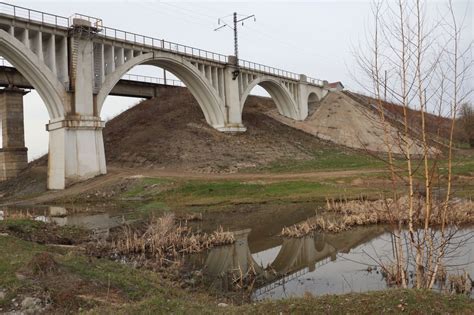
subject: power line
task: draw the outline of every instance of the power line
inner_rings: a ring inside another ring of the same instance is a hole
[[[237,69],[233,72],[233,79],[235,80],[239,74],[240,73],[239,68],[238,55],[239,57],[238,50],[238,24],[242,22],[242,26],[244,25],[244,21],[253,18],[256,23],[256,19],[255,15],[251,15],[245,16],[238,20],[238,16],[237,12],[233,12],[233,27],[231,26],[224,20],[227,16],[223,18],[219,18],[218,21],[218,25],[223,24],[223,25],[218,27],[213,31],[217,31],[223,28],[228,27],[232,29],[234,34],[234,53],[236,65]]]

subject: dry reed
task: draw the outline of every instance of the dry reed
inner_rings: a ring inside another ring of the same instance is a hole
[[[395,222],[399,222],[403,224],[407,224],[409,220],[408,201],[407,197],[402,197],[397,200],[388,199],[373,201],[361,200],[343,201],[327,200],[327,215],[310,218],[298,224],[288,227],[283,228],[281,235],[285,237],[302,237],[314,231],[320,231],[336,233],[347,230],[355,226],[369,225],[374,224],[387,224]],[[446,215],[446,222],[451,225],[468,224],[474,223],[474,202],[469,200],[458,200],[449,202],[449,210]],[[424,223],[425,207],[426,204],[421,197],[413,200],[415,211],[413,225],[420,225]],[[441,225],[444,203],[433,204],[429,219],[431,225]]]
[[[181,257],[185,254],[196,253],[215,246],[230,244],[235,241],[232,233],[224,231],[222,227],[210,234],[204,233],[194,233],[187,223],[178,223],[173,214],[168,214],[158,218],[154,218],[143,228],[138,227],[134,228],[129,225],[124,225],[121,232],[111,240],[104,242],[98,244],[94,250],[104,251],[113,257],[131,261],[139,265],[160,267],[164,265],[169,265],[178,262]]]

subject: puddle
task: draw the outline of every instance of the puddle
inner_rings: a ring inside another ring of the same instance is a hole
[[[392,258],[392,251],[391,234],[381,225],[354,229],[343,233],[333,234],[326,234],[316,233],[299,239],[280,239],[279,244],[256,251],[252,251],[252,245],[248,237],[252,230],[248,229],[236,232],[236,244],[215,248],[198,258],[194,257],[191,263],[195,267],[203,270],[210,286],[225,291],[228,280],[225,275],[230,271],[241,270],[244,275],[251,267],[264,282],[253,289],[252,300],[275,299],[294,297],[301,297],[309,293],[313,295],[338,294],[354,292],[363,292],[386,289],[387,285],[376,260]],[[456,274],[462,269],[474,276],[474,241],[473,237],[474,227],[458,231],[458,242],[466,241],[463,248],[458,250],[447,263],[448,274]],[[439,284],[435,289],[442,290]]]
[[[203,221],[190,223],[195,231],[211,232],[221,226],[226,230],[234,231],[236,238],[235,244],[215,248],[205,253],[188,257],[188,263],[192,268],[202,270],[210,286],[225,291],[228,281],[222,276],[230,271],[241,270],[244,274],[252,268],[257,273],[259,280],[252,293],[252,300],[277,299],[292,297],[301,297],[309,293],[313,295],[352,293],[386,289],[387,285],[374,258],[392,257],[391,234],[382,226],[363,227],[336,234],[315,233],[305,237],[296,239],[283,239],[279,235],[283,227],[297,223],[315,214],[315,204],[282,204],[278,205],[240,205],[236,211],[221,211],[204,212]],[[39,221],[52,222],[62,226],[67,225],[77,226],[92,230],[98,237],[107,236],[111,229],[131,220],[133,209],[80,209],[72,207],[49,206],[23,208],[0,209],[0,221],[9,215],[26,216]],[[474,227],[468,227],[459,232],[457,241],[467,240],[448,263],[448,273],[457,273],[461,268],[474,277],[474,238]]]
[[[110,229],[121,225],[127,221],[127,215],[129,211],[110,209],[97,210],[91,213],[90,209],[56,206],[39,206],[37,207],[11,207],[0,210],[0,220],[4,220],[8,215],[19,218],[28,218],[33,220],[56,224],[60,226],[75,226],[84,228],[92,231],[95,236],[107,237]]]

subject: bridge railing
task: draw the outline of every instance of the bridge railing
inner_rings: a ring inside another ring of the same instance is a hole
[[[151,37],[104,26],[102,24],[102,20],[80,14],[77,14],[72,17],[78,17],[90,21],[93,26],[97,28],[102,36],[116,40],[121,40],[149,47],[149,48],[169,51],[183,55],[192,57],[196,57],[220,63],[227,63],[229,58],[225,55],[185,45]],[[73,20],[69,18],[22,7],[2,2],[0,2],[0,15],[3,14],[23,19],[61,27],[69,28],[72,24]],[[243,68],[295,80],[299,80],[300,76],[296,73],[257,63],[244,60],[239,60],[239,65]],[[312,84],[323,86],[322,80],[308,78]]]
[[[121,40],[149,47],[154,49],[165,50],[188,56],[201,58],[221,63],[227,63],[227,56],[217,53],[197,48],[168,41],[138,34],[108,27],[102,27],[100,34],[107,38],[110,38],[116,40]]]
[[[57,26],[65,27],[69,27],[69,19],[65,17],[47,13],[19,6],[13,5],[6,3],[0,2],[0,14],[10,15],[16,18],[21,18],[30,21],[40,22],[44,24],[51,24]]]
[[[246,69],[258,71],[260,72],[278,76],[289,78],[287,79],[299,80],[300,76],[300,75],[293,72],[288,71],[257,63],[239,59],[239,66]]]
[[[141,82],[165,85],[177,86],[184,87],[185,85],[182,81],[174,79],[166,79],[159,77],[154,77],[141,75],[133,74],[126,74],[120,79],[125,80]]]
[[[322,87],[324,87],[324,81],[322,80],[309,77],[307,77],[307,79],[308,83]]]

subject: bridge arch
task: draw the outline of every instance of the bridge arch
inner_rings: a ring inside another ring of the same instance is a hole
[[[0,54],[9,62],[23,75],[39,94],[46,106],[51,120],[59,119],[65,116],[65,105],[66,92],[64,87],[59,81],[51,70],[29,49],[22,43],[4,30],[0,29]]]
[[[258,85],[265,89],[268,92],[275,103],[280,114],[284,116],[292,118],[297,119],[298,115],[297,103],[296,102],[291,94],[281,81],[274,77],[268,76],[260,76],[253,80],[244,90],[241,96],[240,105],[242,113],[243,111],[245,102],[251,91]]]
[[[321,100],[320,96],[315,92],[314,91],[310,91],[312,92],[308,93],[307,102],[308,110],[310,113],[316,110]]]
[[[203,112],[207,123],[215,128],[224,127],[225,123],[225,114],[224,116],[222,101],[214,89],[204,76],[200,73],[196,67],[182,57],[163,52],[155,52],[153,53],[146,53],[133,58],[123,64],[112,73],[107,76],[97,96],[97,113],[100,114],[106,98],[113,88],[123,76],[134,67],[140,65],[153,65],[165,69],[180,79],[190,91],[193,96],[195,97]]]

